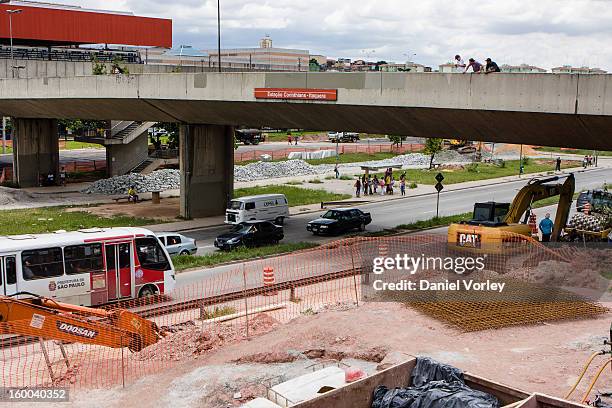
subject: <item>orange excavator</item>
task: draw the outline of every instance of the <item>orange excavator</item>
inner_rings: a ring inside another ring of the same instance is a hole
[[[67,342],[76,342],[118,348],[126,347],[132,351],[137,352],[161,339],[166,333],[159,329],[155,323],[141,317],[134,313],[124,309],[108,310],[92,308],[57,302],[55,300],[20,291],[19,295],[28,295],[32,298],[18,299],[6,296],[0,296],[0,334],[17,334]]]

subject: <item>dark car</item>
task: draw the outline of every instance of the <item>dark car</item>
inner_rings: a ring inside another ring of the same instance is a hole
[[[339,234],[350,230],[357,229],[361,231],[365,230],[365,226],[371,223],[371,217],[370,213],[365,213],[358,209],[346,208],[348,209],[335,209],[329,210],[319,218],[312,221],[307,224],[307,230],[316,235],[319,234]]]
[[[256,145],[263,141],[264,139],[262,131],[258,129],[239,129],[235,131],[235,135],[237,142],[241,142],[245,145],[250,145],[248,144]]]
[[[218,236],[214,242],[214,246],[223,250],[230,250],[240,246],[252,247],[267,244],[275,244],[284,238],[284,232],[283,227],[274,224],[268,221],[247,221],[236,225],[231,232]]]

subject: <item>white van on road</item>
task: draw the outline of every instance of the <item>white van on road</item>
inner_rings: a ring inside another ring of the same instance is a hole
[[[284,194],[267,194],[265,195],[246,196],[231,200],[226,211],[226,216],[225,223],[230,224],[238,224],[246,221],[259,220],[272,221],[279,225],[283,224],[285,218],[289,216],[288,202]]]

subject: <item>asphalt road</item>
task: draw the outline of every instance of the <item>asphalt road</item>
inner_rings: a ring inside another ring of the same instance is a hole
[[[358,208],[371,213],[373,221],[367,229],[373,231],[394,227],[398,225],[428,219],[434,217],[436,212],[436,194],[400,199],[363,205]],[[511,202],[518,190],[523,187],[529,178],[519,181],[452,191],[442,191],[440,198],[440,215],[450,215],[473,211],[473,203],[488,201]],[[323,243],[339,238],[315,236],[305,230],[307,222],[317,217],[318,213],[293,216],[285,222],[285,238],[283,242],[291,242],[310,241]],[[576,190],[598,188],[606,181],[610,182],[612,178],[612,168],[603,168],[576,173]],[[215,251],[213,244],[215,237],[227,231],[229,227],[224,226],[184,232],[183,234],[198,240],[199,254]]]

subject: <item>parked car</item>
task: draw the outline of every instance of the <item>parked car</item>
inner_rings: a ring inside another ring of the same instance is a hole
[[[279,225],[284,224],[284,219],[289,216],[288,203],[285,194],[267,194],[263,195],[246,196],[234,199],[229,202],[226,212],[226,216],[225,223],[230,224],[239,224],[245,221],[257,220],[272,221]]]
[[[360,231],[365,230],[366,225],[370,224],[372,220],[370,213],[366,213],[358,209],[350,208],[342,208],[329,210],[319,218],[309,222],[306,229],[316,235],[321,234],[337,234],[356,229]]]
[[[167,250],[170,255],[194,255],[197,251],[197,243],[195,239],[190,238],[183,235],[171,232],[161,232],[155,234],[160,240]]]
[[[284,238],[284,231],[282,226],[276,225],[268,221],[248,221],[235,225],[231,232],[220,235],[215,239],[214,246],[222,250],[230,250],[241,246],[252,247],[267,244],[276,244]]]
[[[328,138],[330,142],[336,143],[336,141],[345,143],[348,142],[355,142],[359,140],[359,134],[354,132],[328,132]]]

